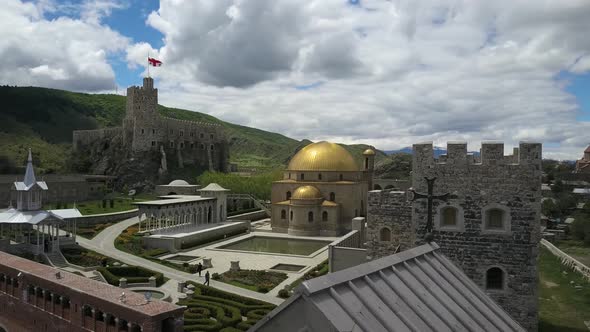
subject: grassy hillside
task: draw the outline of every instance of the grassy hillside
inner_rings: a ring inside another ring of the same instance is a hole
[[[126,97],[120,95],[75,93],[61,90],[31,87],[17,87],[1,86],[0,91],[0,98],[3,102],[3,106],[0,110],[0,173],[9,173],[22,166],[26,158],[26,148],[31,147],[34,152],[35,165],[40,165],[40,172],[67,172],[67,161],[71,151],[72,131],[78,129],[93,129],[120,125],[125,114]],[[284,167],[293,153],[309,143],[309,141],[298,141],[279,134],[225,122],[207,114],[162,106],[158,109],[162,115],[174,118],[219,123],[225,127],[230,143],[230,159],[241,167],[265,170]],[[360,163],[362,151],[368,146],[364,145],[345,146]],[[379,152],[377,158],[381,158],[385,155]]]

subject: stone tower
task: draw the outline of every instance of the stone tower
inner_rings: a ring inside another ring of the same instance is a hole
[[[160,119],[157,112],[158,98],[158,90],[154,88],[154,83],[152,77],[144,77],[142,87],[132,86],[127,89],[127,95],[126,114],[123,121],[124,141],[134,151],[146,151],[154,148],[150,144],[151,141],[162,141],[165,133],[155,130],[160,127]]]
[[[414,144],[412,184],[416,193],[427,193],[427,184],[425,178],[436,178],[434,185],[434,195],[450,194],[448,200],[433,200],[433,230],[434,240],[441,248],[442,252],[456,264],[527,330],[536,331],[538,322],[537,288],[538,284],[537,256],[540,236],[541,174],[541,143],[521,143],[512,156],[504,156],[504,143],[483,142],[479,159],[467,152],[467,144],[463,142],[448,142],[447,153],[435,160],[432,143]],[[369,196],[369,211],[367,233],[368,256],[375,258],[390,254],[395,250],[402,250],[424,243],[428,211],[426,199],[409,200],[412,196],[403,192],[372,191]]]

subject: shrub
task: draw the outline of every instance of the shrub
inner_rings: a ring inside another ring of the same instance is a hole
[[[221,279],[220,274],[216,272],[212,274],[212,278],[213,280],[217,280]]]
[[[258,292],[263,293],[267,293],[269,290],[270,289],[266,286],[258,286],[257,289]]]
[[[149,278],[153,275],[156,279],[156,285],[159,286],[164,283],[164,277],[162,273],[157,272],[137,266],[129,266],[125,267],[119,266],[111,266],[107,267],[101,267],[97,269],[104,276],[108,283],[117,286],[119,285],[119,279],[123,278],[127,279],[127,283],[145,283],[149,282]]]
[[[285,298],[285,299],[290,297],[290,293],[289,290],[285,289],[281,289],[280,291],[279,289],[278,296],[281,298]]]

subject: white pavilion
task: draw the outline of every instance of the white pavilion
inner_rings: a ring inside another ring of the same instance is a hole
[[[76,233],[76,219],[82,215],[76,208],[70,209],[48,210],[42,210],[44,196],[48,189],[47,183],[36,180],[32,162],[31,150],[29,149],[28,159],[25,176],[22,182],[17,181],[13,183],[12,189],[16,202],[16,209],[12,205],[12,199],[8,210],[0,212],[0,250],[13,253],[28,252],[37,255],[45,253],[53,253],[59,250],[60,245],[75,243]]]

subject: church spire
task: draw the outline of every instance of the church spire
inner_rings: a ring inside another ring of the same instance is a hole
[[[28,158],[26,171],[25,176],[23,181],[26,186],[29,187],[35,183],[36,183],[36,180],[33,167],[31,149],[29,148]]]

